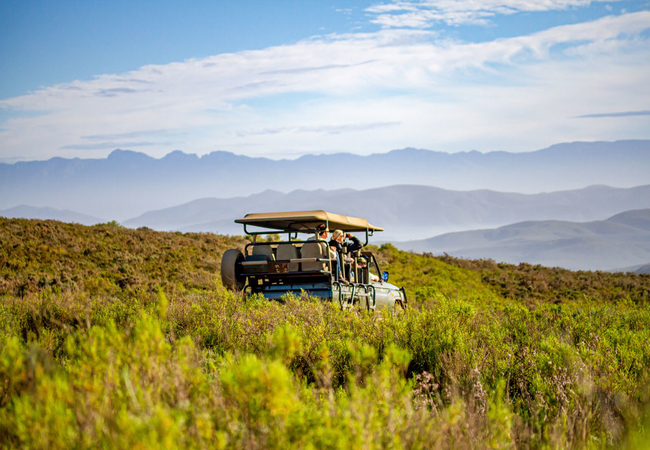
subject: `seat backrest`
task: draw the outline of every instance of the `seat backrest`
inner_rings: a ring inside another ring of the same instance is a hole
[[[267,260],[274,261],[275,259],[271,246],[266,244],[264,245],[254,245],[253,247],[252,254],[255,255],[261,255],[266,256]]]
[[[286,260],[295,259],[299,258],[299,251],[297,247],[290,243],[284,243],[278,245],[277,250],[277,260]],[[289,272],[295,272],[299,271],[299,263],[289,263]]]
[[[329,250],[326,242],[322,241],[313,241],[311,242],[306,242],[303,246],[301,252],[301,258],[322,258],[329,259]],[[328,265],[324,262],[302,262],[302,270],[305,271],[328,270]]]

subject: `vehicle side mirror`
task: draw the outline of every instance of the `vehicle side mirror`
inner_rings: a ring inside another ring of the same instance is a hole
[[[383,273],[382,271],[382,280],[385,282],[387,282],[389,278],[389,272],[384,271]]]

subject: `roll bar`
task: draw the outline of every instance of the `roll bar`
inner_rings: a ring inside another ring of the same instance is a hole
[[[247,227],[248,224],[243,224],[245,234],[253,237],[253,242],[256,242],[256,238],[258,235],[279,234],[288,234],[288,242],[292,242],[297,239],[299,231],[291,231],[277,230],[275,233],[274,230],[260,231],[249,231]],[[365,245],[368,245],[369,241],[369,237],[374,236],[374,231],[376,230],[365,228]],[[310,234],[312,233],[317,234],[319,230],[318,229],[300,231],[301,233]],[[325,225],[329,230],[329,221],[325,221]],[[299,241],[296,243],[307,242],[305,241]]]

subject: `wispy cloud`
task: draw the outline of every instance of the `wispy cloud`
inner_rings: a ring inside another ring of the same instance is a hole
[[[109,141],[107,142],[79,144],[62,145],[61,149],[68,150],[111,150],[119,148],[126,148],[126,149],[138,147],[148,147],[162,145],[166,145],[169,143],[139,141],[125,142],[117,142]]]
[[[374,15],[372,22],[387,28],[428,28],[436,23],[441,22],[451,25],[470,24],[477,24],[484,25],[489,23],[491,18],[498,15],[509,15],[521,12],[535,12],[557,10],[563,10],[574,7],[582,7],[599,2],[612,2],[608,0],[547,0],[543,1],[535,0],[433,0],[407,1],[393,0],[392,2],[379,4],[368,7],[366,11]]]
[[[142,137],[164,137],[187,134],[181,131],[170,129],[156,129],[152,130],[140,130],[131,132],[123,133],[92,135],[81,136],[81,139],[88,140],[112,141],[126,139],[130,139]]]
[[[134,78],[130,78],[128,79],[122,80],[123,82],[128,83],[135,83],[148,84],[152,84],[152,82],[150,81]]]
[[[113,97],[117,96],[121,94],[130,94],[140,92],[136,89],[128,88],[111,88],[107,89],[101,89],[95,94],[99,96],[109,97]],[[128,81],[123,81],[126,82]]]
[[[578,116],[576,118],[611,118],[622,117],[645,116],[650,116],[650,110],[643,111],[631,111],[621,112],[605,113],[589,114]]]
[[[306,67],[290,69],[283,69],[260,73],[263,75],[290,74],[297,74],[315,71],[320,71],[336,69],[344,69],[363,65],[368,64],[374,62],[373,60],[368,60],[370,61],[366,61],[354,64],[334,64],[326,65],[315,67]]]
[[[149,153],[159,156],[177,147],[199,155],[216,149],[245,148],[248,154],[278,155],[345,150],[363,154],[408,146],[450,150],[473,149],[531,150],[564,140],[647,137],[639,124],[604,124],[600,121],[566,121],[587,111],[598,111],[604,104],[617,111],[645,111],[650,92],[647,76],[650,71],[650,12],[639,12],[547,29],[538,33],[479,43],[466,43],[442,38],[435,32],[417,29],[385,29],[372,33],[335,34],[310,38],[293,44],[158,65],[148,65],[129,73],[100,75],[91,80],[56,85],[22,96],[0,101],[0,109],[19,112],[5,120],[0,136],[0,151],[7,155],[23,154],[35,158],[63,148],[65,155],[76,156],[76,151],[146,146]],[[532,8],[534,1],[493,2],[493,7]],[[548,1],[542,3],[548,8],[575,5],[577,1]],[[386,12],[391,7],[412,7],[408,3],[385,5]]]
[[[239,137],[258,136],[273,135],[286,132],[291,130],[294,128],[286,127],[280,127],[270,128],[266,128],[254,129],[248,129],[236,131],[235,135]]]
[[[328,134],[339,134],[364,131],[380,129],[384,129],[390,127],[398,126],[401,122],[377,122],[375,123],[349,124],[339,125],[329,125],[317,126],[299,127],[298,131],[301,132],[327,133]]]
[[[267,128],[251,130],[241,130],[236,133],[239,137],[252,136],[272,135],[289,132],[298,133],[337,134],[351,133],[397,126],[400,125],[400,122],[377,122],[375,123],[361,123],[334,125],[323,125],[303,126],[276,128]]]

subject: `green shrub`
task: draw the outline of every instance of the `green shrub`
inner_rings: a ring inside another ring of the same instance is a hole
[[[649,424],[650,310],[643,293],[648,286],[647,277],[576,273],[546,268],[454,260],[402,252],[387,244],[377,250],[380,261],[391,273],[391,282],[406,286],[413,307],[401,315],[344,312],[314,298],[288,296],[282,304],[255,297],[245,300],[221,287],[216,269],[224,248],[243,245],[243,239],[196,234],[165,233],[105,226],[86,227],[58,223],[0,219],[0,444],[3,448],[138,447],[296,448],[607,447],[643,445]]]

